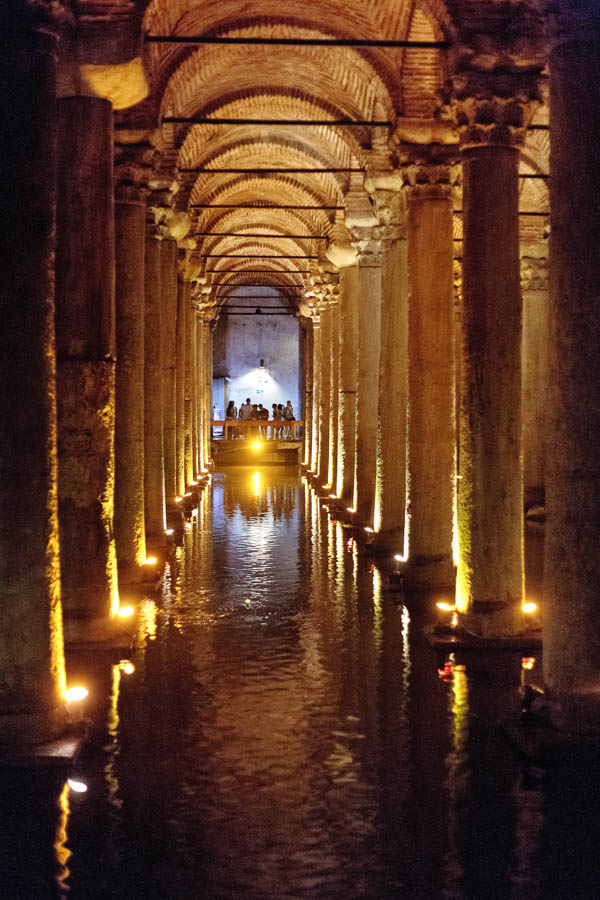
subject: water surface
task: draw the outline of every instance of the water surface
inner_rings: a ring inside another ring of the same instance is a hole
[[[387,575],[359,550],[347,531],[330,517],[295,471],[235,469],[212,477],[161,594],[144,600],[132,672],[117,661],[69,659],[70,672],[85,668],[94,686],[99,727],[72,775],[88,787],[82,794],[42,774],[4,778],[0,883],[3,897],[136,898],[249,898],[253,900],[436,898],[598,897],[598,783],[588,773],[562,772],[544,781],[523,769],[497,726],[517,711],[520,680],[537,677],[539,658],[524,671],[521,654],[438,655],[427,646],[422,629],[436,619],[435,596],[404,599],[389,592]],[[527,547],[531,591],[541,594],[540,541],[534,534]]]

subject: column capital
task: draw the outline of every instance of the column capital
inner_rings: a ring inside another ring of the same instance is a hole
[[[525,249],[521,257],[521,289],[523,292],[532,291],[548,291],[549,276],[548,259],[547,255],[540,255],[536,247],[529,250]],[[543,251],[547,254],[547,247],[542,247]]]
[[[506,146],[518,148],[524,144],[528,125],[542,101],[538,82],[543,63],[534,69],[502,68],[502,59],[497,59],[497,68],[486,70],[470,66],[463,60],[458,69],[452,77],[452,96],[448,109],[459,133],[461,149],[476,146]]]
[[[452,199],[456,187],[460,179],[459,157],[460,153],[458,145],[417,145],[401,143],[398,146],[398,155],[399,169],[402,174],[403,184],[406,195],[411,200],[434,199]]]
[[[380,267],[382,262],[383,242],[386,236],[384,227],[378,225],[362,227],[355,226],[350,229],[351,235],[351,242],[356,252],[360,266]]]
[[[114,167],[115,203],[145,204],[150,192],[150,183],[155,173],[160,157],[160,153],[153,144],[151,135],[134,134],[129,141],[124,134],[119,134],[114,146]]]

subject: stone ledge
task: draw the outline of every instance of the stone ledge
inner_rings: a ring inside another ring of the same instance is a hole
[[[533,630],[513,636],[489,637],[485,638],[476,636],[458,627],[453,629],[449,627],[436,625],[424,629],[426,640],[433,649],[454,649],[478,651],[501,650],[529,650],[533,651],[540,650],[542,646],[541,630]]]
[[[0,750],[0,769],[7,768],[50,768],[54,769],[69,768],[76,760],[87,738],[87,733],[68,733],[59,738],[38,745],[10,750]]]

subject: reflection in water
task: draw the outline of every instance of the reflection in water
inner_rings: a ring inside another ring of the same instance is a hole
[[[444,878],[444,898],[462,898],[461,884],[463,876],[463,866],[459,841],[459,816],[463,804],[469,776],[467,746],[469,731],[469,713],[468,680],[466,666],[456,664],[455,656],[452,652],[444,665],[444,680],[450,684],[449,700],[452,749],[446,758],[447,777],[444,784],[448,797],[448,812],[447,816],[448,836],[448,848],[445,855]]]
[[[495,730],[497,722],[517,707],[520,678],[535,678],[537,661],[530,670],[510,651],[489,667],[469,657],[469,672],[453,655],[438,660],[422,633],[436,615],[435,598],[405,598],[407,605],[396,603],[379,562],[372,566],[345,526],[331,519],[316,495],[293,471],[243,468],[214,476],[201,498],[179,557],[167,572],[161,594],[142,602],[135,656],[110,668],[104,732],[90,748],[82,776],[90,789],[79,802],[63,787],[45,839],[59,870],[51,888],[33,880],[1,896],[152,898],[235,900],[396,900],[406,898],[536,896],[543,868],[544,817],[543,786],[523,780],[517,761]],[[16,837],[8,854],[20,854]]]
[[[71,852],[67,846],[68,834],[68,826],[70,813],[69,796],[70,788],[67,780],[64,785],[58,799],[59,818],[54,841],[54,849],[57,866],[56,882],[59,889],[59,897],[65,897],[69,889],[68,883],[70,875],[70,870],[68,866],[68,861],[71,856]]]

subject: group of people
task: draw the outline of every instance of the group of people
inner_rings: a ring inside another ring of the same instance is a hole
[[[273,403],[271,418],[273,422],[272,433],[272,438],[292,438],[294,429],[290,424],[295,418],[292,404],[289,399],[286,405]],[[247,398],[244,404],[240,406],[239,413],[233,400],[229,401],[226,411],[226,419],[243,421],[256,420],[269,421],[270,417],[268,408],[264,407],[262,403],[252,404],[250,398]],[[266,437],[267,429],[265,425],[259,426],[257,430],[260,436]],[[233,429],[232,437],[245,436],[245,432],[240,429],[241,435],[236,434]],[[251,433],[255,433],[255,429],[250,429]]]

